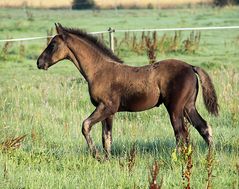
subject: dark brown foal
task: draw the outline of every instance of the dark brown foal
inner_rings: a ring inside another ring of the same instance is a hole
[[[90,97],[92,103],[96,108],[92,114],[82,123],[82,132],[94,157],[98,157],[98,153],[90,134],[92,126],[98,122],[102,122],[102,142],[107,159],[110,155],[112,139],[112,129],[113,117],[116,112],[123,111],[129,111],[131,112],[142,111],[158,106],[163,103],[168,111],[175,135],[177,144],[181,140],[187,143],[187,132],[184,123],[185,116],[194,126],[209,145],[212,140],[212,135],[211,128],[199,114],[196,109],[195,104],[198,91],[198,83],[197,74],[201,82],[203,94],[204,103],[208,111],[214,115],[218,115],[218,106],[216,94],[211,80],[207,73],[202,69],[188,64],[182,61],[173,59],[160,61],[154,64],[138,67],[134,67],[126,65],[107,48],[94,37],[80,30],[62,27],[59,23],[56,28],[58,34],[51,41],[47,47],[38,58],[37,65],[39,69],[47,69],[54,64],[63,59],[68,59],[72,61],[88,83]]]

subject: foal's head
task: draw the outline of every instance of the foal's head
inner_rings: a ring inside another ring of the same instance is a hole
[[[49,67],[58,62],[61,60],[69,58],[69,55],[70,51],[65,42],[64,41],[61,29],[61,26],[57,26],[56,24],[56,28],[58,35],[54,36],[46,48],[39,57],[37,61],[37,66],[40,70],[41,69],[47,70]]]

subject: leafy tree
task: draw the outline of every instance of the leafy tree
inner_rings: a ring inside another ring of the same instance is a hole
[[[216,6],[223,6],[230,5],[239,4],[239,0],[215,0],[213,1]]]
[[[95,7],[95,3],[94,0],[73,0],[72,5],[72,9],[91,9]]]

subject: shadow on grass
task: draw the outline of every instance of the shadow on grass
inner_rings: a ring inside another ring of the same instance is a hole
[[[129,140],[115,140],[112,145],[112,158],[123,158],[129,155],[131,150],[135,148],[137,155],[142,156],[152,156],[156,158],[165,159],[171,158],[172,153],[176,146],[174,137],[170,138],[165,138],[157,139],[153,138],[148,140],[144,140],[140,139],[135,141]],[[70,158],[80,158],[78,159],[84,158],[91,157],[87,145],[84,143],[78,144],[76,143],[69,146],[56,143],[49,142],[42,148],[34,148],[34,150],[30,148],[22,150],[27,154],[29,154],[30,158],[35,159],[39,158],[42,160],[48,161],[47,159],[50,157],[59,160],[68,156]],[[224,143],[220,141],[215,141],[214,148],[216,153],[224,153],[228,155],[239,154],[239,145],[232,143]],[[193,151],[200,154],[208,154],[208,147],[203,140],[197,140],[192,143]],[[104,154],[102,145],[98,142],[97,147],[101,155]]]
[[[134,142],[130,141],[115,141],[112,146],[112,157],[122,157],[130,153],[130,150],[134,147],[135,147],[138,154],[141,155],[151,155],[157,157],[166,157],[171,156],[171,154],[176,147],[176,144],[174,138],[169,138],[167,139],[154,139],[145,141],[143,140],[138,140]],[[214,145],[214,149],[216,153],[220,153],[220,152],[224,153],[228,155],[234,154],[238,154],[239,152],[239,145],[237,144],[231,143],[223,144],[223,143],[219,141],[215,141]],[[209,149],[207,145],[203,140],[200,140],[192,143],[193,149],[195,152],[203,154],[207,154]],[[103,147],[99,146],[97,146],[101,149]]]
[[[213,147],[215,152],[218,153],[223,153],[228,155],[237,154],[239,153],[239,144],[231,143],[227,143],[219,141],[214,141]],[[202,140],[197,140],[199,141],[193,142],[194,151],[197,151],[199,153],[204,154],[208,153],[208,149],[209,149],[207,144]]]
[[[138,140],[134,142],[128,141],[115,141],[112,146],[112,157],[122,157],[128,154],[129,154],[131,149],[134,148],[136,149],[137,154],[142,155],[164,156],[167,156],[171,154],[175,147],[175,141],[172,139],[155,139],[157,140],[153,139],[152,140],[148,140],[146,141],[142,140]]]

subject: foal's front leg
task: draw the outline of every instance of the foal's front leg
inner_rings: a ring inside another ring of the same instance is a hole
[[[105,153],[105,158],[106,160],[109,159],[111,152],[112,136],[112,128],[113,120],[113,116],[111,116],[102,121],[102,142]]]
[[[93,125],[98,122],[101,121],[105,120],[105,119],[113,114],[111,110],[102,103],[100,103],[93,113],[83,122],[82,127],[82,132],[86,140],[89,147],[91,153],[95,158],[99,158],[98,152],[90,135],[90,132]]]

